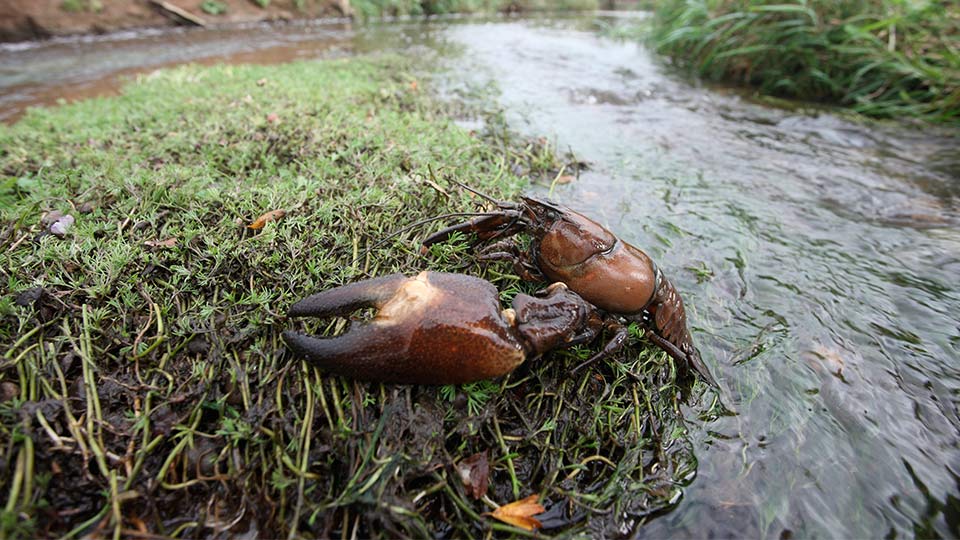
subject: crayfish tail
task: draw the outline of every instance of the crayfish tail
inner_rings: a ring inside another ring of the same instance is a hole
[[[674,286],[667,278],[660,275],[657,288],[652,302],[647,308],[652,315],[651,319],[654,341],[674,358],[698,373],[704,381],[715,388],[719,388],[718,384],[703,361],[694,344],[688,329],[685,310],[682,298]]]

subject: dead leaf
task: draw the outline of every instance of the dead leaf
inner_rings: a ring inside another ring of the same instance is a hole
[[[267,82],[267,80],[266,78],[262,78],[256,81],[257,86],[263,87]]]
[[[284,217],[286,213],[285,210],[279,209],[264,213],[253,222],[246,227],[256,230],[262,229],[266,223],[278,220]]]
[[[545,508],[537,502],[540,495],[534,494],[524,499],[501,506],[491,513],[484,513],[501,521],[529,531],[533,531],[542,527],[540,521],[532,517],[533,516],[544,512]]]
[[[568,184],[574,181],[576,177],[572,175],[563,175],[556,178],[555,182],[561,185]]]
[[[485,451],[473,455],[463,460],[456,465],[456,470],[464,486],[474,499],[481,499],[487,490],[489,481],[489,466],[487,452]]]
[[[157,247],[172,248],[178,243],[178,239],[176,237],[172,237],[164,240],[149,240],[144,242],[144,245],[151,247]]]
[[[845,364],[841,351],[818,343],[806,356],[809,364],[818,372],[825,368],[832,374],[838,376],[842,377]]]

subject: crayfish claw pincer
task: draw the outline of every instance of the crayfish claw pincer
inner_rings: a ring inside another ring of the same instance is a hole
[[[565,346],[573,336],[596,334],[589,323],[595,308],[564,287],[556,287],[545,299],[517,294],[510,309],[501,309],[498,290],[488,281],[466,275],[435,272],[423,272],[413,278],[398,274],[359,282],[321,292],[297,303],[290,310],[290,316],[324,316],[346,315],[357,309],[373,307],[378,310],[373,319],[354,325],[338,337],[320,338],[289,331],[282,335],[289,348],[316,366],[332,373],[357,379],[409,384],[457,384],[506,375],[529,357],[538,356],[553,348]]]

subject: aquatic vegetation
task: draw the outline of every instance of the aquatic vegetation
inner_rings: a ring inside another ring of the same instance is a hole
[[[905,0],[848,0],[837,2],[826,0],[667,0],[656,5],[652,39],[658,51],[670,57],[674,63],[710,80],[738,82],[757,86],[764,93],[786,97],[837,102],[868,115],[882,117],[915,116],[935,121],[952,122],[960,121],[960,7],[950,0],[911,1]]]

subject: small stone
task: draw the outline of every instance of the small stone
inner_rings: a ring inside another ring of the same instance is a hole
[[[75,219],[70,215],[65,215],[51,225],[49,229],[50,233],[60,238],[64,237],[75,222]]]
[[[20,390],[18,385],[9,381],[5,381],[0,384],[0,402],[3,402],[11,400],[15,398],[20,394]]]
[[[23,307],[26,307],[34,304],[45,294],[45,290],[41,287],[28,289],[18,294],[15,300],[16,305]]]
[[[196,337],[188,343],[187,348],[188,352],[192,354],[203,354],[207,353],[210,347],[209,343],[205,339],[201,337]]]
[[[44,227],[48,227],[62,218],[64,215],[61,211],[57,210],[53,210],[46,213],[41,217],[41,223]]]

